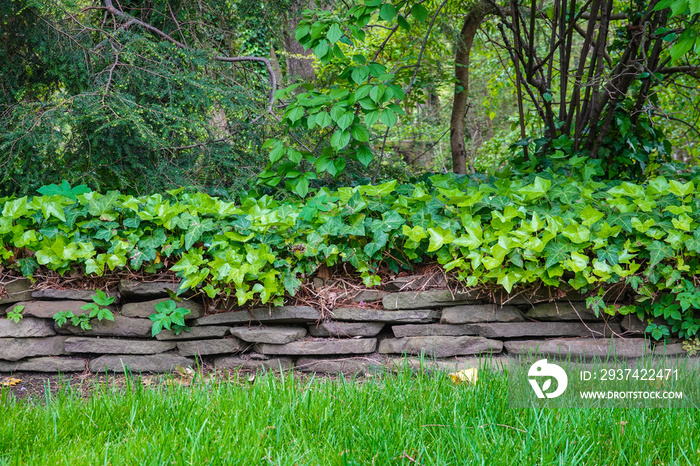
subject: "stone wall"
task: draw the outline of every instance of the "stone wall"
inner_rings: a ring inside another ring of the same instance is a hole
[[[208,313],[194,300],[178,304],[191,310],[187,323],[192,330],[177,335],[165,330],[152,339],[150,315],[154,313],[154,304],[169,297],[165,289],[176,290],[177,284],[123,281],[115,294],[114,321],[93,321],[91,331],[69,326],[59,327],[52,321],[55,313],[69,309],[75,313],[94,295],[90,290],[32,290],[28,279],[0,285],[0,345],[0,372],[28,371],[49,372],[122,372],[126,366],[134,372],[167,372],[178,366],[193,367],[203,363],[226,369],[295,369],[306,372],[337,373],[367,373],[407,363],[413,365],[421,364],[419,357],[424,354],[432,367],[455,369],[470,367],[486,359],[493,364],[507,366],[520,357],[536,352],[543,357],[559,357],[589,360],[594,357],[633,359],[662,351],[668,355],[686,355],[679,343],[655,348],[644,337],[645,325],[635,317],[610,317],[605,320],[594,315],[576,293],[548,290],[547,295],[481,298],[470,294],[453,294],[445,290],[388,292],[369,290],[357,293],[346,301],[353,304],[334,308],[329,319],[322,319],[321,312],[313,307],[295,306]],[[3,316],[17,305],[24,305],[23,319],[16,323]]]

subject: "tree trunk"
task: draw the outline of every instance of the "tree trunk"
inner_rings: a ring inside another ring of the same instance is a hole
[[[311,82],[315,80],[315,71],[313,65],[314,56],[311,50],[305,50],[295,37],[295,31],[302,18],[302,13],[304,9],[314,7],[314,0],[294,0],[292,3],[286,16],[286,24],[283,33],[283,45],[285,53],[287,84],[292,84],[296,82]]]
[[[490,9],[486,1],[481,1],[472,7],[466,16],[461,30],[460,41],[456,46],[455,69],[455,90],[450,125],[450,140],[453,165],[453,171],[458,174],[467,174],[467,152],[465,148],[465,119],[468,106],[470,53],[474,38],[480,25]]]

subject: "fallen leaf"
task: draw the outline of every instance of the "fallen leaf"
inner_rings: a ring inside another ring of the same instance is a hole
[[[469,368],[455,373],[450,373],[449,376],[454,383],[460,385],[458,384],[465,383],[475,385],[478,380],[478,368]]]
[[[16,379],[11,377],[7,379],[6,379],[1,382],[0,381],[0,386],[8,387],[12,387],[20,383],[22,379]]]

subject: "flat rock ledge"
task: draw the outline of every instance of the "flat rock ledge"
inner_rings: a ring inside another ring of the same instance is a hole
[[[5,281],[0,281],[0,305],[24,301],[31,300],[32,296],[31,285],[32,287],[31,280],[24,278]]]
[[[470,355],[490,353],[500,353],[503,348],[503,342],[496,340],[492,340],[480,337],[466,336],[429,336],[427,337],[411,337],[382,340],[379,346],[379,353],[384,354],[404,354],[419,355],[423,354],[429,357],[441,358],[462,355]]]
[[[17,337],[21,338],[28,337],[43,337],[52,336],[56,334],[52,323],[46,320],[33,318],[29,317],[25,317],[16,323],[14,321],[7,319],[0,319],[0,338],[13,337]]]
[[[508,341],[504,343],[505,348],[509,355],[542,356],[577,359],[604,358],[640,358],[651,353],[644,339],[612,339],[606,338],[596,339],[586,338],[569,340],[559,339],[542,341],[532,340]]]
[[[429,336],[473,336],[477,335],[475,330],[469,325],[430,324],[409,324],[407,325],[396,325],[392,327],[392,331],[395,337],[400,338],[406,337]]]
[[[33,317],[51,320],[56,313],[66,311],[71,311],[76,315],[82,315],[90,312],[80,308],[89,302],[88,301],[70,300],[59,300],[55,301],[25,301],[17,303],[13,308],[16,306],[25,306],[21,314],[25,317]],[[112,306],[107,307],[114,313],[116,313],[116,308]]]
[[[322,323],[317,326],[313,325],[309,325],[309,334],[314,337],[327,337],[340,338],[363,337],[373,337],[377,335],[385,325],[383,322],[327,322]]]
[[[516,367],[519,363],[517,359],[501,355],[489,355],[480,357],[459,357],[438,359],[430,358],[394,357],[388,359],[385,363],[386,368],[393,371],[399,371],[407,369],[414,371],[429,372],[443,371],[446,372],[456,372],[472,368],[483,370],[493,369],[499,372]]]
[[[279,358],[272,358],[264,360],[254,359],[248,359],[236,356],[226,356],[215,358],[213,362],[215,368],[220,369],[239,370],[256,371],[260,370],[279,371],[289,370],[294,368],[294,364],[292,359],[283,357]]]
[[[72,358],[60,357],[36,357],[14,362],[0,361],[0,372],[39,372],[54,373],[83,372],[86,368],[86,364],[85,360]]]
[[[260,353],[267,355],[332,355],[363,354],[372,353],[376,350],[377,344],[377,338],[366,338],[368,339],[318,340],[309,340],[297,341],[281,345],[275,345],[262,343],[255,346],[255,350]]]
[[[193,341],[182,341],[177,343],[177,346],[180,356],[201,356],[221,354],[236,353],[242,350],[243,346],[238,338],[226,338],[225,339]]]
[[[119,291],[122,297],[129,300],[143,301],[161,298],[168,298],[169,294],[166,289],[176,293],[179,287],[179,283],[167,282],[146,282],[126,280],[121,280],[119,286]]]
[[[32,298],[40,300],[75,300],[79,301],[92,302],[93,297],[97,291],[95,290],[69,289],[62,290],[60,289],[47,289],[41,290],[33,291],[31,295]],[[119,300],[118,295],[113,293],[106,293],[108,297],[114,297],[116,304]]]
[[[200,318],[195,321],[195,325],[213,325],[232,324],[236,325],[264,323],[311,323],[319,320],[321,316],[319,311],[311,307],[305,306],[285,306],[273,308],[257,308],[250,311],[241,311],[218,313]]]
[[[466,325],[477,335],[488,338],[512,338],[535,337],[566,337],[570,336],[593,337],[609,337],[613,335],[618,335],[622,332],[618,323],[593,323],[571,322],[521,322],[519,323],[492,323],[474,324]]]
[[[65,350],[69,353],[117,354],[153,354],[165,352],[176,348],[176,342],[140,340],[133,340],[102,338],[70,337],[65,342]]]
[[[431,290],[433,291],[403,292],[392,293],[384,297],[382,301],[383,305],[386,309],[394,310],[436,308],[466,304],[475,304],[482,301],[474,298],[474,295],[466,293],[452,293],[448,290]]]
[[[337,308],[332,311],[333,319],[341,321],[370,322],[399,323],[427,323],[436,322],[440,317],[440,312],[433,310],[381,310],[357,308]]]
[[[191,327],[189,331],[181,331],[177,336],[171,330],[163,330],[155,336],[157,340],[166,341],[180,341],[206,339],[222,338],[229,333],[230,327],[226,326],[204,326],[200,327]]]
[[[309,372],[327,374],[347,374],[364,375],[370,373],[381,373],[384,369],[382,362],[378,359],[366,358],[341,358],[337,359],[319,358],[301,357],[296,362],[295,369],[304,372]]]
[[[186,358],[173,353],[163,353],[154,355],[114,355],[102,356],[89,362],[89,370],[94,373],[114,372],[119,373],[125,372],[125,368],[135,373],[146,372],[156,372],[160,373],[172,371],[179,367],[194,367],[195,364],[193,359]]]
[[[82,330],[81,328],[68,325],[61,327],[54,323],[54,327],[58,333],[86,336],[103,336],[126,337],[141,337],[150,338],[153,322],[148,319],[132,318],[114,314],[114,321],[103,320],[99,321],[94,318],[91,322],[92,329],[88,330]]]
[[[230,333],[234,336],[246,342],[257,343],[284,344],[304,338],[308,332],[305,328],[293,327],[277,327],[271,326],[269,327],[234,327],[230,329]]]
[[[483,305],[467,305],[445,308],[442,313],[441,323],[448,324],[482,323],[495,322],[521,322],[525,320],[518,308],[511,306],[500,306],[492,304],[487,304]]]
[[[61,336],[56,336],[52,337],[32,338],[0,338],[0,360],[11,361],[16,361],[37,356],[53,356],[66,354],[64,344],[67,337]]]
[[[526,313],[526,318],[538,321],[603,321],[602,317],[596,316],[594,312],[586,307],[585,302],[561,302],[557,303],[546,303],[537,305]]]
[[[121,314],[126,317],[148,318],[153,314],[157,312],[155,306],[161,302],[167,301],[170,298],[162,298],[153,300],[138,302],[127,303],[122,306]],[[198,302],[191,300],[184,299],[180,302],[176,302],[176,307],[190,310],[190,314],[184,317],[187,320],[198,318],[204,316],[204,307]]]

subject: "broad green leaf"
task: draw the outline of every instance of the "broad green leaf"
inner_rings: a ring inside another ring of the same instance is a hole
[[[531,184],[519,189],[518,192],[524,196],[526,201],[538,199],[545,196],[551,186],[551,181],[536,176],[534,183]]]
[[[454,237],[450,231],[440,227],[436,227],[434,228],[428,228],[428,232],[430,235],[430,241],[428,249],[428,252],[436,251],[442,247],[443,245],[452,243],[454,241]]]

